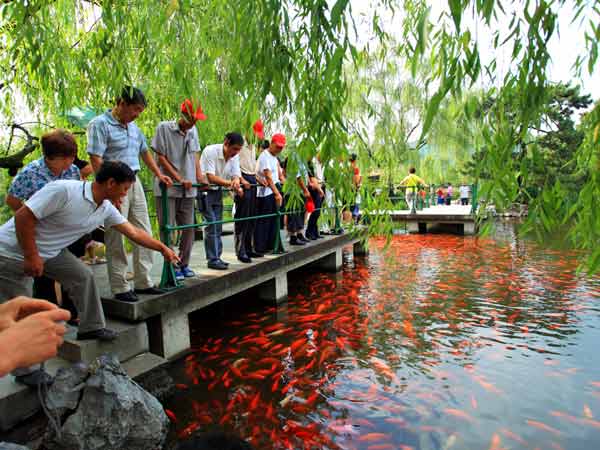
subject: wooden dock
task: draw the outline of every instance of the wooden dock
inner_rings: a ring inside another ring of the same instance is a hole
[[[396,210],[387,212],[394,221],[407,223],[407,228],[410,233],[426,233],[432,231],[443,231],[455,233],[463,235],[473,235],[477,233],[477,216],[473,214],[471,205],[437,205],[412,212],[409,210]]]

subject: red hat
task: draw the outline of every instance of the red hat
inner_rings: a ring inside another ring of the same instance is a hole
[[[272,136],[271,141],[273,143],[277,146],[280,147],[284,147],[286,144],[286,138],[284,134],[280,133],[277,133]]]
[[[314,202],[311,197],[311,199],[308,199],[305,204],[305,209],[307,213],[311,213],[315,211],[315,206]]]
[[[260,139],[264,139],[264,126],[260,118],[253,125],[253,129],[254,135]]]
[[[185,115],[186,118],[189,118],[195,121],[199,120],[203,122],[207,118],[199,104],[197,109],[194,109],[193,105],[193,101],[187,98],[181,105],[181,113]]]

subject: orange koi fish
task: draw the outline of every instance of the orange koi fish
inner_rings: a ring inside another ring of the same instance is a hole
[[[443,410],[445,411],[444,412],[458,418],[460,418],[467,421],[472,422],[474,421],[473,417],[471,416],[467,413],[461,410],[453,408],[447,408]]]
[[[531,426],[548,432],[553,434],[559,437],[562,433],[558,430],[544,423],[538,421],[532,420],[526,420],[526,423]]]

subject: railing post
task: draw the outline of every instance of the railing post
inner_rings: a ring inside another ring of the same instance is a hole
[[[277,207],[276,210],[277,215],[276,217],[277,223],[274,243],[273,248],[273,254],[281,254],[285,253],[281,240],[281,219],[282,213],[281,215],[280,207]]]
[[[478,195],[477,188],[477,184],[475,183],[471,185],[472,195],[472,203],[471,214],[476,214],[477,210],[477,204],[478,198],[477,200]]]
[[[334,208],[335,219],[334,228],[334,234],[343,234],[343,231],[340,220],[338,207],[337,204]]]
[[[417,202],[416,193],[416,186],[412,187],[411,186],[412,192],[412,201],[411,210],[411,214],[416,214],[416,200]]]
[[[170,248],[170,232],[171,232],[169,224],[169,205],[167,193],[167,187],[164,183],[160,183],[162,212],[161,238],[164,239],[164,244]],[[172,288],[179,287],[180,285],[176,278],[173,264],[165,259],[163,263],[163,266],[160,285],[161,288]]]

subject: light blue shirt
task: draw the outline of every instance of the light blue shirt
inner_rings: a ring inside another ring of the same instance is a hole
[[[96,155],[108,161],[120,161],[128,165],[133,171],[140,171],[139,155],[143,152],[146,152],[148,148],[145,137],[142,132],[133,121],[125,126],[116,120],[113,116],[110,109],[107,112],[95,118],[89,123],[87,132],[88,140],[87,153],[91,155]]]

